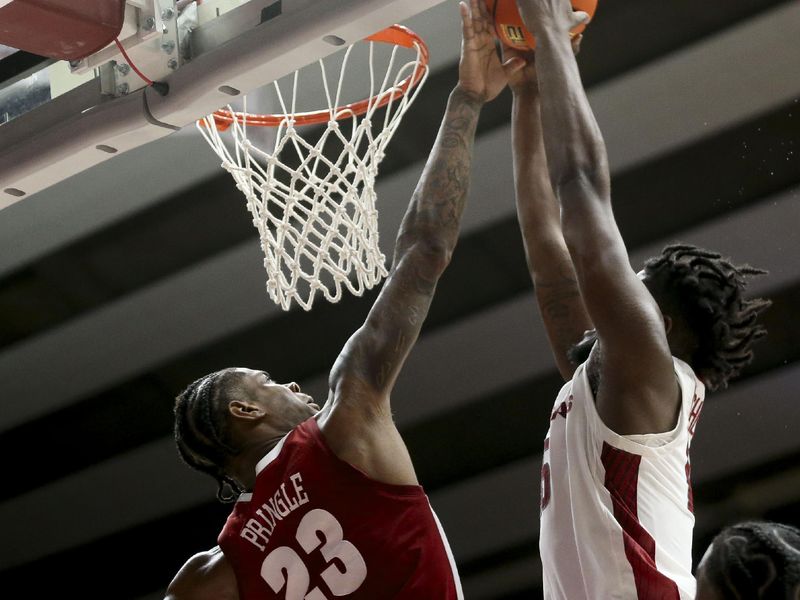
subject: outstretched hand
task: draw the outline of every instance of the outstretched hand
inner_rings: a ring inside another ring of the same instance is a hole
[[[495,45],[495,37],[491,18],[484,0],[470,0],[469,7],[464,1],[460,2],[463,34],[461,57],[459,68],[459,87],[479,102],[486,102],[495,98],[507,84],[510,76],[525,66],[525,60],[520,57],[511,57],[501,64]]]
[[[574,11],[569,0],[517,0],[517,5],[525,26],[533,33],[545,29],[568,32],[576,27],[589,21],[588,13],[581,11]]]
[[[514,48],[504,47],[502,55],[504,62],[519,59],[525,61],[523,66],[508,74],[508,80],[509,86],[515,94],[527,91],[538,91],[538,83],[535,62],[535,51],[523,52]],[[573,37],[571,41],[573,50],[576,55],[580,52],[580,47],[584,36],[580,34]]]

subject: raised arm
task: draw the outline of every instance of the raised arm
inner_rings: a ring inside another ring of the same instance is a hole
[[[388,406],[389,394],[426,317],[438,281],[450,261],[458,236],[461,217],[468,192],[474,135],[482,105],[496,96],[507,83],[506,75],[496,53],[488,15],[483,1],[471,0],[471,8],[461,3],[463,38],[458,84],[451,94],[437,138],[399,230],[391,271],[364,324],[347,342],[331,373],[330,385],[335,397],[366,406]]]
[[[512,129],[516,207],[530,274],[533,281],[536,297],[553,354],[560,373],[565,380],[571,379],[576,366],[568,358],[568,350],[581,339],[585,331],[591,329],[592,325],[581,298],[576,275],[561,228],[560,210],[550,182],[541,123],[541,103],[536,75],[535,58],[531,53],[524,68],[511,76],[509,84],[513,92]]]
[[[574,13],[568,0],[517,0],[523,19],[537,39],[537,71],[542,104],[542,119],[550,180],[561,207],[562,231],[574,265],[584,303],[598,334],[598,345],[593,351],[599,359],[599,386],[596,399],[598,410],[605,423],[620,434],[666,432],[674,426],[679,404],[679,392],[662,315],[657,304],[630,265],[626,249],[613,215],[610,197],[610,176],[605,144],[585,94],[569,39],[569,30],[587,17],[584,13]]]

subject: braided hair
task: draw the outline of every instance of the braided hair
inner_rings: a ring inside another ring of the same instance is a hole
[[[727,527],[714,538],[711,549],[704,561],[703,570],[707,579],[724,600],[800,600],[800,529],[787,525],[769,522],[754,522],[742,523]]]
[[[218,482],[217,499],[222,502],[233,502],[243,490],[239,484],[225,472],[224,466],[230,458],[237,455],[238,451],[233,445],[227,417],[227,402],[223,401],[234,392],[233,384],[236,376],[233,369],[225,369],[204,376],[190,384],[175,400],[175,423],[174,434],[179,453],[184,462],[193,468],[212,476]]]
[[[687,326],[694,332],[698,343],[690,361],[694,370],[709,389],[725,388],[731,378],[737,375],[753,358],[752,343],[767,334],[765,327],[756,322],[760,312],[772,303],[764,299],[745,299],[743,295],[747,276],[761,275],[767,272],[747,265],[735,266],[719,254],[685,244],[667,246],[659,256],[649,259],[644,266],[646,276],[657,278],[664,275],[665,286],[678,311],[685,317]]]

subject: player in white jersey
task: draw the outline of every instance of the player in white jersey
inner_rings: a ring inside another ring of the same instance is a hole
[[[611,209],[609,168],[604,143],[582,87],[568,33],[585,15],[573,12],[568,0],[517,0],[524,20],[537,39],[536,57],[512,83],[514,94],[513,136],[518,213],[537,298],[558,367],[567,383],[558,395],[551,415],[542,468],[541,526],[540,541],[545,598],[563,600],[693,600],[696,586],[691,569],[692,501],[688,452],[706,390],[722,386],[752,359],[751,343],[766,333],[755,320],[768,301],[743,299],[745,277],[762,271],[733,265],[719,255],[686,245],[669,246],[637,275],[632,268]]]

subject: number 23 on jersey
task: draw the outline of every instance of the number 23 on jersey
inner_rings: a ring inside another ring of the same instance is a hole
[[[307,556],[319,550],[327,565],[319,575],[335,597],[345,596],[358,590],[367,577],[367,566],[362,556],[356,547],[344,538],[344,533],[338,520],[328,511],[321,509],[313,509],[306,514],[299,523],[295,537],[300,546]],[[261,576],[274,592],[279,593],[285,588],[285,600],[328,600],[327,596],[316,586],[309,591],[311,576],[304,560],[294,549],[285,546],[272,550],[263,561],[260,572]],[[334,559],[338,559],[338,563],[333,563]]]

